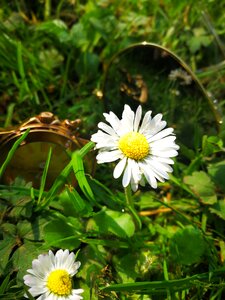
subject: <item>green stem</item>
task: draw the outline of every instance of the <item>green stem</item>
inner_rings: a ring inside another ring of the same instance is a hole
[[[124,188],[126,201],[127,207],[128,208],[130,212],[132,217],[135,224],[136,230],[140,230],[142,227],[142,223],[138,214],[134,206],[132,194],[131,190],[131,186],[129,184],[128,186]]]
[[[49,16],[50,18],[51,8],[51,0],[45,0],[45,4],[44,17],[45,20],[48,20]]]

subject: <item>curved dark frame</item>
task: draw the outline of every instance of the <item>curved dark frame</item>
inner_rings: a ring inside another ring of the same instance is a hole
[[[102,100],[103,98],[105,108],[107,108],[107,100],[105,99],[106,91],[105,89],[107,80],[108,80],[109,71],[111,66],[117,58],[121,56],[127,54],[125,53],[135,48],[140,48],[144,47],[149,48],[155,48],[165,52],[183,67],[188,74],[190,75],[197,86],[202,93],[208,103],[209,106],[215,118],[217,131],[220,132],[220,129],[223,122],[221,113],[220,112],[217,107],[212,101],[216,99],[211,98],[195,74],[185,62],[178,56],[175,53],[168,49],[160,45],[153,43],[145,42],[141,42],[143,43],[139,43],[133,44],[119,51],[115,54],[113,56],[110,60],[106,68],[103,79],[102,84]]]

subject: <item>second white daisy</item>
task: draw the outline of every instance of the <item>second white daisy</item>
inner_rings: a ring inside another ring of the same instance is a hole
[[[101,122],[98,125],[99,131],[91,136],[91,140],[96,143],[96,149],[100,149],[96,158],[98,163],[104,163],[119,160],[114,170],[113,177],[118,178],[123,174],[122,184],[126,188],[130,183],[133,191],[137,190],[139,184],[144,184],[146,179],[152,188],[157,188],[157,180],[163,182],[170,177],[168,174],[174,170],[169,166],[175,162],[170,158],[177,156],[179,147],[175,142],[176,137],[173,133],[173,128],[166,128],[166,121],[162,121],[162,114],[158,114],[152,118],[151,111],[147,111],[141,123],[142,110],[140,105],[135,114],[128,105],[125,105],[121,120],[112,112],[104,114],[105,119],[111,125]]]
[[[60,249],[55,254],[50,250],[48,254],[44,255],[39,255],[37,259],[33,260],[32,265],[32,269],[27,270],[28,274],[24,276],[24,282],[29,288],[29,293],[34,297],[39,296],[36,300],[79,300],[84,298],[80,295],[83,291],[83,289],[73,289],[72,284],[72,278],[77,272],[80,266],[80,262],[75,260],[75,255],[73,252],[69,253],[69,251]]]

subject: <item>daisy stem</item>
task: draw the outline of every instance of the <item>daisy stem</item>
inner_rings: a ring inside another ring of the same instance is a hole
[[[133,219],[136,229],[136,230],[140,230],[142,227],[142,223],[138,214],[134,206],[133,198],[131,190],[131,186],[129,184],[128,186],[124,188],[126,201],[127,207],[129,210]]]

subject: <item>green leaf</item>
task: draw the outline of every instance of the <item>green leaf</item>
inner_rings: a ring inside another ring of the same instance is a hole
[[[10,255],[11,254],[13,249],[16,244],[16,242],[15,238],[10,237],[6,237],[5,239],[1,241],[0,246],[0,275],[4,274],[4,271],[7,265]]]
[[[76,61],[76,65],[75,67],[78,74],[80,75],[83,80],[87,81],[95,78],[96,74],[97,74],[100,62],[99,57],[94,53],[89,52],[85,52],[80,55],[78,60]]]
[[[24,196],[21,198],[17,196],[16,198],[15,196],[15,200],[17,200],[17,202],[9,213],[10,217],[15,218],[20,218],[21,216],[26,217],[30,217],[32,213],[33,201],[30,197],[31,196]]]
[[[80,155],[79,151],[75,151],[72,155],[72,164],[74,172],[75,175],[78,182],[79,186],[84,194],[91,202],[95,202],[95,200],[94,195],[88,182],[85,175],[83,162],[81,154]]]
[[[217,136],[213,136],[207,137],[209,136],[203,136],[202,143],[202,153],[204,156],[208,156],[212,154],[217,152],[222,151],[223,147],[223,141]]]
[[[31,222],[24,220],[19,221],[17,225],[18,234],[21,238],[26,239],[38,241],[44,239],[43,230],[44,227],[49,220],[46,218],[37,217],[36,219]]]
[[[128,254],[121,257],[115,257],[114,260],[114,266],[118,274],[122,280],[122,282],[134,282],[139,275],[140,274],[136,271],[137,255],[138,254],[132,253],[128,253]]]
[[[37,25],[36,29],[41,32],[51,35],[58,39],[60,42],[65,43],[69,41],[70,39],[69,34],[66,23],[65,24],[62,20],[56,19],[54,20],[43,22]]]
[[[221,190],[225,192],[225,175],[224,177],[225,171],[225,160],[215,163],[211,164],[209,164],[208,168],[208,172],[214,182]]]
[[[201,262],[205,253],[206,249],[206,244],[203,236],[200,230],[191,226],[188,226],[184,228],[177,231],[171,239],[170,242],[170,251],[172,259],[177,263],[186,265],[190,265],[192,264]]]
[[[72,226],[68,225],[65,220],[61,219],[57,219],[50,222],[45,226],[44,230],[44,234],[45,240],[48,245],[71,250],[79,247],[80,243],[75,230]]]
[[[25,241],[24,244],[19,247],[13,254],[12,258],[13,262],[13,266],[17,269],[18,269],[17,278],[21,283],[23,281],[23,277],[26,273],[26,270],[31,268],[33,259],[37,258],[38,255],[42,253],[39,242],[34,244],[34,243],[27,241]]]
[[[16,236],[16,232],[17,230],[16,225],[11,223],[6,222],[1,225],[1,229],[3,232],[4,236],[7,235],[15,237]]]
[[[190,176],[186,176],[184,177],[184,181],[193,191],[198,197],[200,201],[204,204],[211,205],[217,202],[217,196],[216,196],[214,183],[212,182],[210,178],[205,172],[201,171],[196,171]]]
[[[199,28],[195,28],[193,31],[194,35],[188,40],[188,44],[191,52],[194,53],[195,53],[203,46],[205,47],[209,45],[212,41],[212,40],[211,36],[206,35],[204,28],[200,27]]]
[[[1,285],[0,286],[0,295],[5,293],[5,291],[7,288],[10,278],[10,274],[8,274],[4,279]]]
[[[87,48],[90,43],[89,39],[88,39],[86,31],[83,25],[84,24],[78,23],[74,25],[73,26],[70,31],[70,36],[72,45],[78,48],[82,48],[83,50],[87,50]]]
[[[211,213],[215,214],[222,219],[225,220],[225,200],[219,200],[218,202],[211,207],[209,208],[211,209],[209,209]]]
[[[62,192],[59,197],[59,202],[62,206],[63,212],[65,216],[86,216],[86,217],[92,214],[92,206],[80,196],[80,194],[72,187],[67,187],[67,189]]]
[[[92,228],[102,233],[107,234],[111,233],[116,235],[116,236],[124,238],[133,236],[135,231],[135,225],[132,218],[128,213],[124,213],[111,210],[106,210],[101,212],[94,217],[92,221],[89,222],[88,227],[90,229]]]

